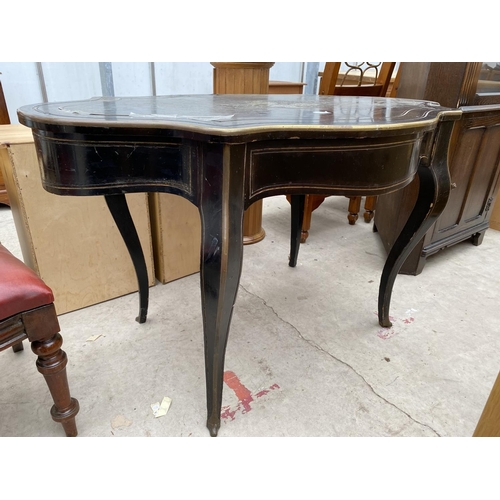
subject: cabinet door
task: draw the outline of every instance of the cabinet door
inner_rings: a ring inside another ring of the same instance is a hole
[[[419,274],[423,269],[426,257],[453,244],[471,238],[473,243],[478,244],[488,227],[492,206],[499,188],[500,154],[500,63],[465,62],[461,63],[403,63],[397,97],[425,99],[436,101],[445,106],[462,108],[463,118],[456,123],[449,150],[449,161],[452,189],[447,206],[435,224],[427,233],[403,265],[400,272],[406,274]],[[389,250],[409,216],[418,192],[418,179],[403,190],[379,197],[375,214],[375,224],[385,248]]]
[[[436,223],[433,240],[456,237],[459,241],[461,233],[469,232],[472,226],[477,233],[488,228],[488,214],[498,188],[500,149],[500,106],[489,106],[488,111],[483,107],[471,106],[462,108],[464,113],[462,120],[456,124],[456,128],[452,143],[452,155],[450,161],[450,171],[452,182],[452,189],[447,207]]]

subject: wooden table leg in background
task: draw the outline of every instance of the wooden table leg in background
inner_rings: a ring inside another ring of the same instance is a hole
[[[214,69],[214,94],[267,94],[269,90],[269,71],[275,62],[212,62]],[[250,206],[245,212],[243,226],[244,244],[252,244],[261,241],[265,236],[265,232],[262,226],[262,210],[263,202],[260,200]]]

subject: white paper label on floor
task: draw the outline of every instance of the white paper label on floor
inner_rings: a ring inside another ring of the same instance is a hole
[[[170,407],[172,399],[168,397],[164,397],[161,403],[157,402],[153,404],[151,404],[151,408],[156,419],[157,418],[166,415]]]

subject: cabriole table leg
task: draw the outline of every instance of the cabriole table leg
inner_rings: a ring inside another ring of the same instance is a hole
[[[418,175],[420,183],[418,197],[412,212],[390,251],[384,267],[379,288],[378,307],[379,324],[383,327],[388,327],[392,326],[389,316],[390,303],[394,282],[401,267],[415,247],[424,236],[445,208],[451,188],[447,157],[449,140],[453,125],[453,121],[439,123],[432,150],[434,154],[430,160],[424,157],[418,169]]]
[[[140,323],[145,323],[147,318],[149,295],[149,288],[147,268],[139,237],[129,210],[126,199],[125,194],[119,194],[115,195],[106,195],[105,198],[107,205],[125,243],[133,263],[137,278],[139,293],[139,300],[140,304],[138,317],[135,319]]]
[[[243,156],[240,149],[227,146],[208,146],[204,156],[203,167],[204,172],[199,204],[202,232],[202,245],[200,271],[204,336],[207,398],[207,425],[211,436],[216,437],[220,427],[225,353],[233,308],[235,302],[241,274],[243,254]]]

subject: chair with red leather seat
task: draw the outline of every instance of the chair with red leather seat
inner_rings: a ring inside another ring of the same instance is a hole
[[[79,410],[78,401],[70,396],[66,372],[67,356],[61,348],[62,342],[58,320],[53,302],[54,298],[51,289],[30,269],[0,244],[0,352],[12,346],[15,353],[23,350],[23,340],[29,339],[32,350],[38,357],[36,363],[38,370],[45,378],[54,402],[51,412],[53,420],[61,423],[67,436],[77,436],[77,431],[75,418]]]

